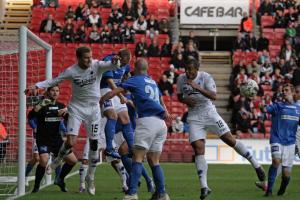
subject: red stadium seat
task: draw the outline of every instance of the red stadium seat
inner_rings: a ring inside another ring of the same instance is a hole
[[[264,27],[272,27],[274,25],[275,21],[274,17],[270,16],[262,16],[261,19],[261,26]]]

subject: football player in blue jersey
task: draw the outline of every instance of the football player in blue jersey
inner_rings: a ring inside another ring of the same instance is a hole
[[[276,194],[280,196],[284,194],[289,183],[290,179],[290,174],[293,163],[295,153],[295,149],[296,133],[299,122],[300,112],[300,106],[294,103],[293,97],[294,91],[294,87],[290,84],[285,84],[283,87],[283,102],[275,102],[274,104],[267,106],[266,111],[272,115],[272,121],[270,143],[271,147],[272,163],[269,169],[268,178],[268,186],[266,191],[265,196],[272,196],[272,191],[275,181],[277,174],[278,167],[282,164],[282,179],[279,191]]]
[[[296,153],[300,159],[300,124],[297,129],[296,140]],[[296,85],[298,86],[295,86],[295,92],[294,99],[296,103],[300,106],[300,85]]]
[[[130,124],[130,120],[128,114],[126,103],[126,99],[123,94],[119,94],[115,98],[109,99],[102,104],[102,111],[104,116],[107,117],[107,122],[105,126],[106,146],[105,154],[108,156],[120,159],[120,155],[114,149],[112,143],[114,136],[116,132],[116,127],[117,121],[120,121],[122,125],[122,132],[130,150],[132,149],[133,141],[133,130]],[[121,49],[118,54],[120,58],[121,63],[121,67],[118,69],[105,72],[103,75],[100,86],[101,95],[104,95],[114,89],[118,87],[121,83],[124,76],[130,73],[130,68],[129,64],[131,57],[131,52],[127,49]],[[109,61],[116,55],[111,55],[107,56],[102,60]]]
[[[148,162],[152,170],[154,181],[156,186],[156,190],[151,199],[164,200],[168,200],[170,199],[165,190],[164,174],[159,162],[160,156],[164,142],[167,136],[167,128],[164,119],[169,119],[171,118],[164,104],[156,82],[147,75],[148,65],[147,60],[141,58],[136,61],[135,66],[134,75],[124,82],[117,88],[108,93],[101,98],[101,103],[104,103],[108,99],[110,99],[119,94],[124,93],[126,91],[130,91],[132,95],[132,99],[136,109],[138,117],[136,121],[136,125],[133,148],[133,156],[132,169],[130,175],[130,181],[128,194],[125,195],[124,200],[134,200],[138,199],[137,193],[138,183],[142,173],[142,162],[146,154]]]

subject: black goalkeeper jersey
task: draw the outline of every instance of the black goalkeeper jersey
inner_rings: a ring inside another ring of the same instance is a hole
[[[37,144],[40,145],[54,146],[59,145],[62,143],[62,137],[60,131],[60,124],[64,117],[58,116],[58,110],[65,108],[65,104],[58,102],[54,103],[56,104],[51,104],[43,107],[37,112],[34,111],[34,109],[28,113],[28,119],[36,118],[37,122],[37,126],[36,139]]]

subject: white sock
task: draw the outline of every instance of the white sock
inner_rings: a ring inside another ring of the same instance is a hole
[[[123,164],[121,163],[123,162],[119,162],[115,164],[116,168],[121,179],[122,184],[125,185],[127,184],[127,174],[126,176],[127,172]]]
[[[239,141],[236,141],[236,145],[234,147],[235,151],[242,156],[248,160],[255,169],[259,167],[260,167],[260,165],[257,161],[253,156],[249,150],[248,151],[244,144]]]
[[[81,164],[81,166],[79,170],[80,180],[80,185],[85,188],[85,180],[87,173],[88,169],[88,165],[84,164]]]
[[[196,155],[195,158],[195,162],[197,171],[199,178],[201,188],[208,188],[207,181],[207,174],[208,166],[204,155]]]
[[[94,180],[95,173],[96,169],[96,165],[98,161],[99,157],[99,155],[98,151],[94,151],[90,150],[89,153],[89,159],[88,174],[90,179],[93,180]]]

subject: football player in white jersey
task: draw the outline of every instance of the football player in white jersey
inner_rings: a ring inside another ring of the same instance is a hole
[[[265,181],[266,177],[263,169],[259,163],[255,159],[250,152],[241,142],[236,140],[232,135],[228,126],[226,123],[217,112],[215,107],[212,102],[212,101],[217,99],[217,92],[215,83],[211,75],[205,72],[199,70],[199,65],[198,61],[194,59],[189,59],[186,68],[186,73],[179,75],[177,82],[177,93],[179,101],[187,105],[189,110],[188,113],[188,121],[190,128],[189,140],[195,152],[195,162],[200,182],[201,190],[200,199],[205,199],[211,191],[207,184],[207,173],[208,167],[205,158],[205,140],[207,131],[215,133],[219,136],[221,140],[231,147],[239,154],[247,159],[255,169],[260,182],[264,182],[260,185],[266,186]]]
[[[55,169],[61,162],[64,156],[70,152],[72,148],[76,143],[77,138],[81,123],[84,123],[90,141],[89,164],[88,175],[86,179],[88,187],[88,191],[91,195],[95,195],[94,176],[96,168],[96,164],[98,159],[98,140],[100,129],[100,122],[101,114],[99,105],[100,93],[100,83],[103,73],[109,70],[118,69],[120,66],[120,58],[116,56],[110,61],[106,62],[92,59],[92,53],[90,48],[84,46],[76,49],[76,56],[78,62],[68,68],[54,79],[42,81],[37,83],[26,91],[36,95],[38,88],[47,88],[56,85],[64,80],[72,81],[72,98],[70,103],[68,106],[68,111],[69,115],[67,127],[67,139],[63,144],[56,159],[51,164],[48,168]]]
[[[300,159],[300,125],[299,125],[297,130],[296,137],[296,152],[298,155]],[[296,85],[298,86],[295,86],[295,94],[294,98],[296,103],[299,105],[300,105],[300,85]]]

